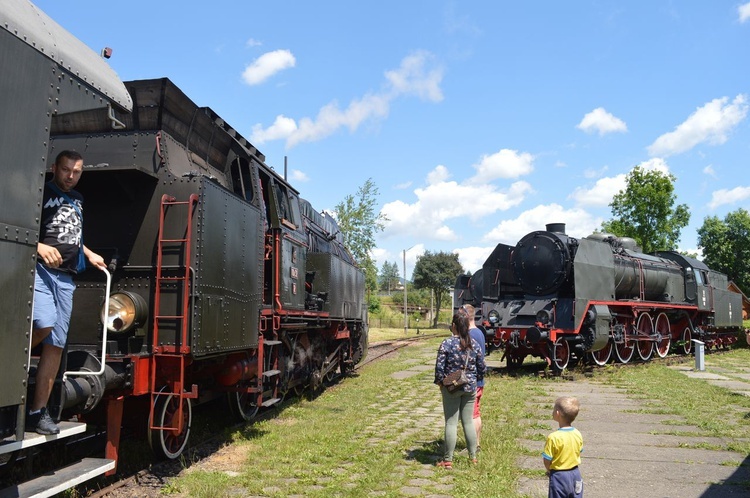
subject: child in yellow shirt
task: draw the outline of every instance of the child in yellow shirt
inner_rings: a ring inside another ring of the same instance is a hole
[[[561,397],[555,400],[552,416],[559,426],[558,430],[550,434],[547,438],[542,456],[544,464],[550,479],[549,484],[548,498],[583,498],[583,481],[579,470],[580,460],[580,455],[583,449],[583,441],[581,433],[571,425],[578,414],[580,406],[579,401],[573,397]]]

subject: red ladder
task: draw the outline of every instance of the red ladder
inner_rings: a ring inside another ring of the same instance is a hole
[[[185,379],[186,357],[191,351],[188,340],[191,257],[191,245],[194,208],[199,198],[197,194],[191,194],[188,201],[177,201],[174,197],[164,194],[161,199],[157,254],[154,302],[154,319],[152,337],[151,376],[150,384],[151,392],[150,421],[151,429],[164,430],[173,430],[180,434],[183,429],[183,398],[197,398],[197,386],[193,385],[191,391],[184,391]],[[165,220],[167,211],[170,206],[187,206],[187,224],[183,238],[165,238]],[[174,417],[167,421],[176,425],[154,421],[154,412],[158,396],[178,396],[179,405]],[[162,314],[162,293],[164,285],[175,285],[181,297],[179,314]],[[176,245],[182,253],[183,263],[176,273],[165,277],[164,258],[165,246]],[[175,345],[162,345],[160,337],[160,327],[163,322],[171,322],[179,326],[179,337],[175,337]]]

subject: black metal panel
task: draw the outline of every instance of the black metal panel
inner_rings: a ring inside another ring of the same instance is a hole
[[[88,135],[77,134],[55,136],[50,141],[50,156],[49,163],[52,163],[56,154],[65,149],[73,149],[78,151],[83,155],[84,167],[83,181],[89,171],[93,172],[103,170],[137,170],[155,178],[161,166],[159,158],[156,152],[157,146],[156,132],[113,132],[104,134]],[[63,118],[53,117],[53,124]]]
[[[574,274],[576,298],[592,300],[615,300],[615,277],[614,257],[610,245],[593,239],[582,238],[574,260]],[[586,310],[578,310],[577,321],[580,321],[581,315]]]
[[[192,348],[194,357],[213,353],[257,346],[258,340],[259,311],[261,304],[262,269],[264,244],[263,224],[260,211],[255,207],[210,181],[204,179],[201,184],[202,192],[199,209],[198,241],[196,259],[196,319],[193,330]]]
[[[50,104],[45,96],[49,95],[53,77],[49,61],[37,56],[37,52],[0,26],[0,162],[2,210],[0,212],[0,293],[3,297],[4,313],[0,314],[0,362],[3,366],[3,378],[0,390],[0,407],[24,404],[26,393],[26,364],[31,322],[36,245],[38,237],[40,207],[46,160]],[[0,433],[15,431],[15,416],[10,416],[7,421],[10,426],[0,426]]]
[[[486,261],[483,266],[483,279],[482,298],[492,301],[511,293],[522,294],[521,288],[514,275],[511,265],[511,257],[515,247],[502,244],[498,244]]]
[[[297,232],[282,226],[281,231],[281,237],[280,286],[279,292],[281,302],[285,309],[294,310],[303,310],[305,306],[305,275],[306,261],[308,254],[307,249]]]
[[[323,311],[327,311],[334,317],[343,317],[349,319],[364,319],[362,310],[364,302],[364,273],[352,265],[328,253],[307,253],[307,272],[316,272],[312,284],[312,294],[323,292],[328,293],[328,300],[324,303]]]

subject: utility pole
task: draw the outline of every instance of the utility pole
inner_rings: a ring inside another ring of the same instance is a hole
[[[408,304],[407,293],[406,267],[406,252],[413,248],[415,246],[412,246],[408,249],[403,250],[403,273],[404,295],[404,332],[406,336],[408,333],[408,313],[407,308]]]

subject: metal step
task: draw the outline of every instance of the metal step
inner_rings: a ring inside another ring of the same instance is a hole
[[[264,340],[264,345],[269,346],[276,346],[282,344],[282,341],[278,340]]]
[[[278,403],[281,401],[281,398],[272,398],[262,402],[261,406],[266,407],[268,407]],[[0,496],[0,498],[5,498],[3,497]]]
[[[60,429],[60,433],[55,435],[41,435],[34,432],[25,432],[23,441],[15,441],[13,437],[0,441],[0,454],[9,453],[18,450],[27,448],[52,441],[66,438],[86,431],[86,423],[62,421],[57,424]]]
[[[278,375],[282,372],[281,371],[277,369],[271,369],[273,370],[268,370],[263,372],[262,375],[265,377],[269,378],[273,376]]]
[[[27,482],[0,490],[0,498],[16,498],[20,497],[37,498],[50,497],[54,495],[93,478],[115,468],[115,461],[108,459],[86,458],[78,462]]]

